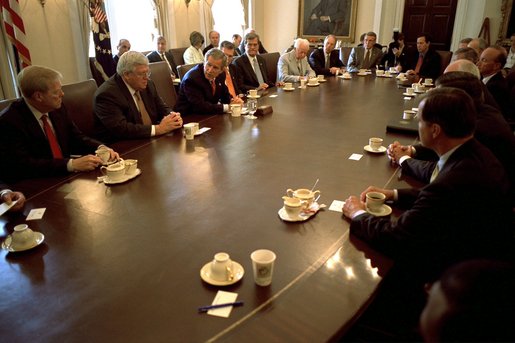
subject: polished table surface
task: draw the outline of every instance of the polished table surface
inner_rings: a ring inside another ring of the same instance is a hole
[[[191,141],[186,141],[179,132],[155,139],[121,143],[116,148],[125,152],[122,157],[137,159],[142,174],[129,182],[108,186],[98,182],[99,170],[59,179],[22,182],[16,186],[30,196],[22,215],[0,216],[4,238],[34,208],[47,208],[43,220],[28,222],[30,227],[45,234],[45,243],[32,250],[21,253],[1,252],[0,340],[12,342],[42,341],[95,342],[244,341],[263,342],[296,341],[314,342],[332,340],[347,329],[372,299],[392,262],[349,234],[349,222],[338,212],[323,210],[305,222],[285,223],[278,215],[286,189],[310,188],[319,178],[320,202],[329,205],[334,199],[343,200],[349,195],[358,194],[369,185],[387,186],[398,183],[396,168],[390,165],[384,154],[373,154],[362,151],[371,136],[383,137],[386,144],[395,139],[412,144],[414,137],[384,133],[388,120],[402,116],[402,109],[414,107],[414,101],[404,101],[394,79],[377,79],[373,76],[355,77],[350,81],[332,78],[319,86],[288,92],[274,88],[258,100],[260,105],[271,104],[275,112],[254,120],[226,115],[203,117],[199,126],[212,129]],[[232,286],[216,287],[201,281],[199,269],[219,251],[225,251],[246,270],[243,279]],[[272,286],[260,287],[253,282],[250,252],[261,248],[273,250],[277,256]],[[219,289],[237,293],[244,306],[233,309],[229,319],[197,313],[197,307],[210,304]],[[351,153],[364,154],[360,161],[349,160]]]

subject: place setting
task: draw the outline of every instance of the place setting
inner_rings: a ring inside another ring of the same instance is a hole
[[[322,73],[321,75],[317,75],[317,78],[319,83],[323,83],[327,81],[325,78],[325,77]]]
[[[415,88],[411,87],[407,87],[409,88],[406,88],[404,93],[403,94],[404,96],[408,97],[412,98],[410,97],[414,97],[418,94],[415,93]]]
[[[318,178],[311,190],[302,188],[297,190],[287,189],[286,195],[282,197],[283,201],[283,207],[278,212],[279,217],[284,221],[293,222],[305,221],[314,215],[321,209],[325,208],[326,204],[319,204],[318,200],[322,194],[319,190],[313,191],[319,181]]]
[[[259,91],[256,89],[252,89],[248,91],[247,98],[256,99],[260,98],[262,96],[256,93]]]
[[[294,85],[290,82],[286,82],[284,85],[283,90],[286,91],[293,91],[296,89],[292,86]]]
[[[244,274],[244,269],[241,264],[235,261],[231,260],[229,254],[225,252],[220,252],[215,254],[213,260],[205,264],[200,271],[200,276],[202,280],[211,285],[218,286],[226,286],[231,285],[241,280]]]
[[[316,87],[320,85],[319,80],[317,77],[313,77],[315,78],[310,78],[308,81],[307,86],[312,87]]]
[[[359,69],[358,73],[356,74],[360,76],[365,76],[373,74],[371,73],[373,72],[369,69]]]
[[[382,138],[376,137],[371,137],[369,140],[369,144],[364,146],[364,150],[371,153],[383,153],[387,151],[386,147],[382,146],[383,140]]]
[[[8,235],[2,243],[1,248],[10,252],[20,252],[32,249],[38,246],[43,242],[45,237],[42,233],[35,231],[29,228],[27,224],[21,224],[15,226],[12,234]]]
[[[338,75],[337,77],[344,80],[351,80],[352,78],[351,74],[347,71],[342,74],[343,75]]]
[[[379,70],[376,70],[376,77],[385,78],[392,78],[393,76],[389,70],[387,71],[381,70],[377,69]]]
[[[141,170],[137,166],[138,161],[134,159],[129,159],[125,160],[121,159],[119,161],[113,164],[106,166],[102,166],[101,169],[103,176],[97,178],[98,182],[102,182],[107,185],[118,184],[123,183],[135,178],[141,174]]]
[[[386,198],[385,194],[378,192],[368,192],[366,195],[365,205],[367,212],[375,216],[386,216],[392,214],[392,208],[384,203]]]

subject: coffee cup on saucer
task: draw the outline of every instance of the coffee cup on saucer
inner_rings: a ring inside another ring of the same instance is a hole
[[[249,96],[254,97],[258,96],[257,95],[257,89],[252,89],[248,91]]]
[[[390,67],[389,70],[390,73],[395,73],[396,72],[396,68],[394,67]]]
[[[118,181],[123,179],[125,175],[125,164],[123,160],[122,161],[112,164],[108,166],[102,166],[101,168],[101,172],[105,175],[107,176],[108,180],[113,181]]]
[[[409,95],[414,95],[415,89],[411,87],[410,88],[406,88],[406,93]]]
[[[414,83],[413,85],[412,83],[412,88],[414,88],[414,91],[417,92],[422,92],[424,91],[424,87],[423,85],[418,83]]]
[[[411,120],[415,115],[415,111],[411,110],[404,110],[403,113],[403,119],[407,120]]]
[[[293,86],[291,82],[286,82],[284,88],[285,89],[289,89],[287,90],[293,89]]]
[[[385,71],[384,74],[384,76],[389,77],[391,76],[391,72],[389,71]]]
[[[317,75],[318,81],[322,81],[323,83],[324,79],[324,75]]]
[[[138,160],[132,159],[126,159],[125,161],[124,159],[125,169],[125,174],[127,175],[131,175],[135,173],[137,169],[137,166]]]
[[[11,242],[9,247],[15,250],[25,249],[28,247],[33,246],[36,238],[34,231],[29,228],[27,224],[21,224],[15,226],[12,234],[11,235]]]
[[[96,156],[100,158],[101,159],[103,164],[107,164],[107,163],[109,160],[110,156],[110,152],[108,148],[104,147],[101,147],[95,151]]]
[[[292,197],[297,198],[304,202],[305,207],[308,209],[315,200],[316,202],[315,197],[317,197],[317,200],[320,194],[320,190],[312,191],[308,189],[299,189],[295,190],[289,189],[285,193],[290,197]]]
[[[308,80],[308,84],[311,85],[317,85],[318,83],[318,78],[311,78]]]
[[[371,137],[369,140],[369,145],[372,150],[377,151],[382,147],[383,139],[378,137]]]
[[[427,85],[432,85],[433,81],[431,78],[427,78],[424,80],[424,84]]]
[[[386,198],[385,194],[378,192],[368,192],[366,195],[366,200],[365,204],[368,211],[376,213],[381,211],[381,209],[384,204]]]
[[[382,76],[386,73],[385,72],[384,70],[378,70],[380,69],[376,70],[376,76]]]
[[[212,262],[211,263],[210,271],[209,275],[211,279],[221,282],[224,281],[228,281],[233,273],[232,271],[233,267],[229,254],[224,252],[220,252],[215,254]]]
[[[241,116],[242,106],[239,104],[231,104],[230,107],[231,111],[231,115],[234,117],[238,117]]]
[[[287,213],[290,217],[298,217],[303,207],[303,202],[298,198],[293,197],[283,196],[284,203],[284,207]]]

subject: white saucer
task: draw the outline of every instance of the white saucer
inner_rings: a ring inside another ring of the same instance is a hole
[[[293,217],[291,216],[287,213],[285,208],[283,206],[278,212],[278,214],[281,219],[285,221],[292,222],[304,221],[308,219],[315,214],[321,209],[326,207],[327,206],[323,204],[319,204],[319,203],[315,201],[310,206],[307,210],[301,212],[297,217]]]
[[[2,244],[2,248],[10,252],[19,252],[28,250],[33,248],[41,244],[44,240],[44,236],[42,233],[38,232],[34,232],[35,240],[33,243],[21,248],[14,249],[14,248],[10,246],[12,239],[11,235],[8,235],[7,237]]]
[[[383,205],[380,212],[375,212],[369,211],[367,208],[367,212],[375,216],[386,216],[391,214],[392,212],[392,208],[389,206],[385,204],[383,204]]]
[[[433,83],[427,84],[429,83],[424,83],[422,84],[426,87],[432,87],[433,85]]]
[[[210,271],[212,261],[207,263],[201,268],[200,273],[202,280],[209,284],[216,286],[224,286],[231,285],[241,280],[244,274],[244,270],[242,266],[238,263],[234,261],[232,261],[233,270],[232,271],[234,276],[232,280],[220,281],[215,280],[211,279],[209,271]]]
[[[366,152],[377,153],[382,153],[386,152],[387,148],[383,146],[381,146],[378,150],[374,150],[369,146],[371,145],[366,145],[365,147],[364,145],[364,150],[368,151]]]
[[[402,94],[405,96],[413,97],[417,95],[415,94],[409,94],[405,92]]]
[[[339,75],[338,78],[346,80],[351,80],[352,78],[351,76],[345,77],[347,76],[341,75]]]
[[[296,89],[293,87],[291,88],[283,88],[284,91],[293,91]]]
[[[320,86],[318,85],[321,83],[312,84],[307,83],[307,86],[312,87]]]
[[[104,184],[118,184],[123,183],[132,179],[140,175],[141,174],[141,170],[139,168],[132,174],[125,174],[123,178],[119,180],[109,180],[107,176],[101,177]]]
[[[261,97],[261,95],[251,96],[252,95],[247,95],[247,98],[257,99]]]
[[[418,94],[422,94],[426,92],[425,90],[418,90],[420,91],[415,90],[414,92]]]

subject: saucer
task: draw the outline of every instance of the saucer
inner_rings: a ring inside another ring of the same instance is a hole
[[[307,83],[307,86],[314,87],[319,86],[320,83],[317,82],[316,84],[311,84]]]
[[[371,145],[366,145],[365,147],[364,145],[364,150],[368,151],[366,152],[377,153],[383,153],[387,151],[386,147],[382,146],[377,150],[373,150],[370,146]]]
[[[405,96],[413,97],[417,95],[415,94],[409,94],[405,92],[402,94]]]
[[[433,83],[424,83],[422,84],[426,87],[432,87],[433,85]]]
[[[97,178],[99,179],[99,181],[105,182],[103,183],[107,185],[114,184],[118,184],[123,183],[132,179],[136,177],[141,174],[141,171],[138,167],[135,172],[132,174],[125,174],[124,177],[119,180],[109,180],[107,176]]]
[[[292,222],[304,221],[308,219],[315,214],[321,209],[326,207],[326,205],[322,204],[317,203],[319,202],[314,201],[308,209],[306,210],[301,211],[300,213],[297,217],[293,217],[291,216],[287,213],[285,208],[283,206],[278,212],[278,214],[281,219],[285,221]]]
[[[367,73],[357,73],[357,75],[362,76],[366,76],[369,74]]]
[[[247,98],[256,99],[260,98],[261,96],[262,95],[250,96],[252,95],[247,95]]]
[[[35,241],[31,244],[27,246],[20,248],[15,249],[11,247],[10,246],[12,239],[11,235],[8,235],[7,237],[2,244],[2,248],[10,252],[19,252],[28,250],[33,248],[41,244],[44,240],[44,236],[42,233],[34,231]]]
[[[425,90],[415,90],[414,92],[418,94],[422,94],[426,92]]]
[[[286,87],[282,89],[285,91],[293,91],[296,89],[294,87],[290,88],[286,88]]]
[[[320,80],[319,78],[318,82],[320,83],[327,82],[327,79]]]
[[[338,78],[346,80],[349,80],[353,78],[349,75],[350,76],[339,75]]]
[[[375,216],[386,216],[391,214],[392,212],[392,208],[389,206],[385,204],[383,204],[380,212],[375,212],[369,211],[367,208],[367,212]]]
[[[224,286],[231,285],[241,280],[244,274],[244,270],[242,266],[238,263],[232,260],[233,268],[233,273],[234,277],[233,280],[220,281],[211,279],[209,271],[211,267],[211,261],[205,264],[200,271],[200,275],[203,281],[209,284],[216,286]]]

